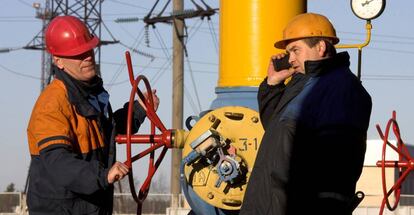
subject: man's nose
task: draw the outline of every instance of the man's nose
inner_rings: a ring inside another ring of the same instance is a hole
[[[91,55],[87,56],[84,58],[84,61],[91,61],[93,59]]]
[[[293,63],[295,59],[294,58],[291,53],[289,56],[288,62],[291,64]]]
[[[93,58],[94,53],[93,50],[89,50],[91,51],[86,52],[80,56],[82,60],[87,61],[91,61]]]

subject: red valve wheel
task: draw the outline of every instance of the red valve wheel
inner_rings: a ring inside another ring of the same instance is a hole
[[[147,196],[153,175],[154,175],[164,157],[168,149],[171,148],[172,136],[171,130],[167,130],[155,112],[152,92],[151,87],[146,77],[140,74],[134,81],[134,75],[131,61],[130,52],[125,52],[129,75],[129,77],[132,87],[129,102],[127,120],[126,135],[117,135],[116,140],[119,144],[126,143],[126,155],[127,159],[124,163],[128,166],[130,171],[128,175],[131,193],[138,205],[137,214],[141,214],[142,204]],[[137,95],[143,102],[146,109],[146,114],[151,123],[151,130],[150,134],[141,134],[133,135],[132,132],[133,113],[134,107],[135,95]],[[148,174],[143,184],[142,183],[138,196],[135,190],[132,167],[131,163],[149,154],[149,163]],[[131,148],[132,144],[138,144],[143,143],[150,144],[150,147],[132,157]],[[146,90],[148,93],[148,99],[146,99],[138,87],[140,81],[144,82]],[[154,151],[162,147],[163,148],[154,164]],[[156,135],[156,127],[161,133]]]
[[[383,195],[384,195],[379,214],[382,215],[386,204],[386,206],[390,211],[394,211],[397,207],[400,200],[401,191],[401,187],[402,183],[413,169],[414,167],[413,165],[414,163],[404,143],[401,138],[398,124],[396,120],[396,112],[393,110],[392,117],[388,122],[385,131],[384,135],[379,125],[376,125],[376,127],[380,136],[383,141],[382,156],[382,160],[377,162],[377,166],[382,168],[382,185]],[[388,190],[386,184],[386,168],[398,168],[399,177],[395,184]],[[386,160],[386,152],[387,146],[394,150],[398,155],[398,161],[392,161]],[[397,142],[397,146],[392,145],[388,140],[391,127]],[[393,205],[390,204],[389,197],[394,193],[395,201]]]

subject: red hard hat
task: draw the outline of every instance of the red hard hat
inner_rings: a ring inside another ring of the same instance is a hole
[[[60,56],[75,56],[86,52],[96,47],[99,43],[99,38],[95,36],[90,34],[86,26],[82,21],[77,18],[73,16],[60,16],[53,19],[49,24],[45,32],[45,36],[46,48],[49,53],[53,55]]]

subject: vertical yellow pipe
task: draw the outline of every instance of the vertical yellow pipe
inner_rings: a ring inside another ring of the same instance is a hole
[[[266,75],[269,57],[277,52],[273,45],[275,41],[281,38],[283,29],[289,20],[297,14],[306,12],[306,0],[221,0],[220,5],[220,51],[218,88],[235,87],[257,87]]]

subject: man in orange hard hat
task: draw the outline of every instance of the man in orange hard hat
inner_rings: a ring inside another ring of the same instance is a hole
[[[53,57],[53,64],[54,80],[46,87],[39,97],[33,109],[27,130],[31,158],[29,185],[27,197],[28,210],[31,215],[42,214],[112,214],[113,190],[113,183],[123,178],[129,171],[128,167],[124,164],[115,160],[115,135],[119,133],[125,133],[125,126],[127,115],[127,105],[113,113],[109,101],[109,95],[103,87],[102,79],[97,75],[93,49],[99,45],[99,38],[90,34],[85,24],[75,17],[71,16],[59,16],[52,20],[45,31],[46,49]],[[133,130],[137,130],[145,118],[145,111],[139,102],[135,102],[134,124]],[[154,109],[158,108],[159,98],[154,94]]]
[[[266,77],[259,87],[258,98],[261,121],[265,131],[244,199],[240,214],[283,215],[316,214],[321,215],[351,215],[353,208],[355,187],[362,170],[366,146],[366,139],[372,105],[371,98],[358,79],[349,69],[349,56],[347,52],[337,53],[334,45],[339,42],[334,27],[327,18],[319,14],[305,13],[295,17],[288,23],[283,32],[283,38],[275,43],[276,48],[285,49],[289,57],[290,68],[275,71],[272,60],[270,60]],[[287,54],[282,53],[271,57],[279,60]],[[285,85],[287,77],[293,78]]]

